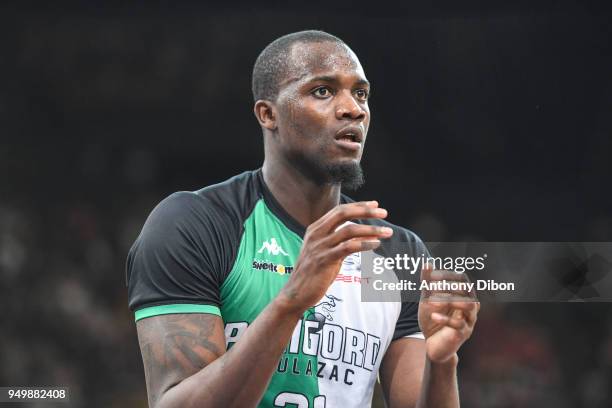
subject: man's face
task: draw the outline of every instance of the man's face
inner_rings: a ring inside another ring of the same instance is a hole
[[[329,42],[324,43],[296,44],[292,48],[289,72],[281,83],[278,97],[276,103],[278,110],[277,122],[281,154],[294,165],[320,183],[341,182],[347,188],[357,188],[363,181],[360,164],[370,119],[370,114],[368,105],[369,85],[362,68],[355,54],[345,46]]]

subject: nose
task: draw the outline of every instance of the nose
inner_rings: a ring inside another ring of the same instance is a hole
[[[347,96],[344,92],[339,99],[337,97],[338,103],[336,109],[336,118],[340,120],[357,120],[361,121],[365,119],[367,113],[362,107],[355,99],[351,93],[349,92]]]

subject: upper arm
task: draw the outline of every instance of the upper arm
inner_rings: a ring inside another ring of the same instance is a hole
[[[129,253],[126,267],[129,303],[135,314],[139,341],[144,364],[150,406],[155,406],[163,394],[184,379],[193,375],[225,352],[225,338],[220,309],[221,301],[220,288],[230,266],[235,248],[235,234],[225,215],[219,212],[218,208],[192,193],[176,193],[165,199],[153,210]]]
[[[380,375],[380,381],[387,406],[391,408],[402,407],[415,407],[421,391],[426,356],[425,341],[421,339],[404,337],[391,342],[381,364]]]
[[[138,337],[144,366],[147,389],[150,407],[155,407],[164,393],[188,377],[193,375],[218,358],[226,351],[223,321],[219,316],[213,314],[199,313],[191,314],[171,314],[155,316],[143,319],[137,322]]]

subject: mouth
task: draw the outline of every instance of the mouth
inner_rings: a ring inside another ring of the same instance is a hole
[[[337,132],[335,138],[336,142],[339,146],[350,150],[354,150],[358,151],[361,147],[363,139],[363,130],[359,127],[352,126],[344,128]]]

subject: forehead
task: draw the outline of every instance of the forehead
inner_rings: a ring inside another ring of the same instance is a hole
[[[355,75],[362,79],[365,79],[365,74],[361,65],[357,57],[353,51],[344,44],[329,42],[323,42],[321,43],[296,43],[291,47],[288,67],[288,71],[284,82],[293,82],[302,80],[315,75],[338,73],[342,72],[348,74]]]

